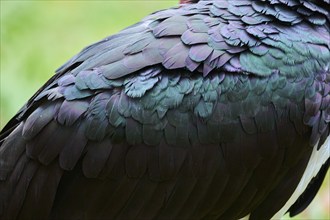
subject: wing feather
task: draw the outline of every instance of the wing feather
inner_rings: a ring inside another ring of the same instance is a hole
[[[319,143],[320,147],[329,135],[330,110],[329,97],[330,93],[328,68],[330,59],[328,30],[324,26],[326,12],[320,6],[328,3],[310,4],[292,1],[297,10],[293,11],[282,1],[260,1],[201,1],[195,5],[187,5],[154,13],[141,22],[86,48],[56,71],[56,75],[41,88],[6,126],[0,135],[0,217],[6,219],[36,216],[38,206],[43,208],[38,217],[48,216],[52,219],[68,218],[115,218],[122,219],[138,217],[149,219],[183,218],[236,219],[251,213],[251,219],[271,218],[284,204],[299,182],[312,151],[310,146]],[[312,29],[308,28],[312,24],[317,25]]]

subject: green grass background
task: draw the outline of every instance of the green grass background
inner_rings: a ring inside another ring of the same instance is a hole
[[[1,49],[0,102],[0,128],[2,128],[5,124],[47,79],[53,75],[55,69],[86,46],[118,31],[138,21],[148,14],[154,11],[176,5],[178,0],[168,0],[164,1],[156,0],[142,1],[138,0],[124,1],[30,1],[6,1],[0,0],[1,10]],[[306,211],[294,219],[330,219],[329,196],[329,173],[326,182],[323,186],[322,190],[307,211]]]

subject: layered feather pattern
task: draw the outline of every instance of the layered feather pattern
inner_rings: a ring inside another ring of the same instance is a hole
[[[238,219],[250,214],[250,219],[269,219],[282,208],[299,183],[315,144],[320,148],[329,135],[330,109],[330,58],[328,1],[279,0],[263,1],[237,1],[203,0],[196,4],[189,4],[155,13],[147,17],[143,21],[86,48],[56,71],[56,75],[38,91],[18,114],[3,130],[0,137],[0,219],[30,218],[51,219]]]

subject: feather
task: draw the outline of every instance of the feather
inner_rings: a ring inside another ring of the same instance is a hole
[[[201,62],[207,59],[207,58],[213,51],[213,49],[207,45],[203,44],[199,44],[199,45],[192,46],[190,50],[189,51],[189,56],[193,61],[197,62]]]
[[[85,134],[91,140],[99,140],[97,141],[103,140],[106,134],[109,124],[107,120],[107,112],[109,101],[110,99],[111,101],[112,94],[110,93],[105,92],[99,94],[93,98],[87,111],[85,119],[84,119],[87,123]]]
[[[69,137],[71,136],[71,132],[70,129],[63,126],[58,125],[56,122],[52,121],[43,131],[36,139],[39,139],[40,148],[42,148],[38,156],[38,160],[42,163],[46,165],[50,164],[58,155],[64,146],[67,142]],[[38,150],[39,146],[38,145],[34,147],[36,147]]]
[[[265,132],[273,130],[275,126],[274,113],[272,107],[270,106],[260,110],[255,117],[255,122],[257,126],[259,132]]]
[[[59,111],[57,114],[57,121],[62,125],[70,126],[75,123],[78,119],[80,117],[86,112],[89,106],[89,103],[85,101],[75,100],[73,101],[64,101],[59,109]]]
[[[152,146],[156,146],[158,145],[160,141],[162,136],[162,132],[158,130],[155,129],[155,126],[146,124],[145,125],[144,123],[142,132],[143,138],[143,142],[148,145]],[[154,115],[156,115],[155,112]]]
[[[265,219],[276,218],[289,209],[285,205],[291,196],[294,190],[301,179],[312,152],[310,145],[317,145],[315,150],[319,149],[329,135],[330,110],[328,69],[330,56],[328,30],[325,26],[328,16],[327,7],[330,1],[277,0],[243,1],[201,1],[154,13],[135,25],[86,48],[57,70],[56,74],[40,89],[5,127],[0,136],[0,218],[10,219],[21,218],[40,218],[67,219],[82,218],[119,219],[239,219],[249,214],[251,219]],[[295,210],[303,209],[305,203],[299,203]]]
[[[146,178],[142,178],[139,182],[135,190],[132,194],[129,200],[129,201],[125,206],[118,217],[118,218],[123,219],[128,219],[139,218],[137,215],[140,214],[144,207],[148,206],[151,210],[156,208],[150,208],[150,206],[155,204],[150,203],[150,200],[153,194],[156,193],[156,190],[159,183],[150,181]],[[144,198],[142,202],[141,200],[142,196]],[[145,218],[141,218],[142,219],[147,219]]]
[[[120,185],[114,190],[114,191],[110,198],[105,201],[104,206],[106,210],[106,215],[104,216],[100,215],[100,218],[103,219],[107,217],[111,218],[109,219],[114,219],[119,212],[120,214],[120,212],[122,208],[133,194],[140,180],[126,177],[121,181]]]
[[[71,74],[67,74],[69,75],[65,75],[58,80],[58,85],[60,86],[64,86],[62,87],[67,86],[73,84],[75,81],[75,77]]]
[[[196,179],[190,174],[191,170],[191,166],[188,165],[190,165],[187,160],[183,165],[182,170],[182,172],[184,172],[187,174],[176,181],[175,186],[170,192],[167,204],[166,205],[162,210],[160,214],[165,219],[171,219],[176,218],[176,217],[183,206],[187,201],[187,200],[193,189],[196,183]]]
[[[24,138],[29,139],[33,138],[38,133],[54,118],[59,108],[59,103],[55,102],[57,103],[41,106],[34,111],[28,118],[24,124],[22,134]]]
[[[243,115],[240,116],[240,121],[244,130],[247,134],[253,134],[257,133],[257,128],[255,122],[252,118],[249,118]]]
[[[6,208],[4,216],[8,215],[14,217],[12,218],[17,218],[19,214],[20,213],[16,210],[20,210],[23,205],[25,197],[26,197],[27,191],[26,189],[30,186],[31,181],[36,172],[38,168],[38,165],[36,161],[31,161],[31,160],[25,165],[24,170],[24,172],[18,177],[19,179],[16,186],[15,187],[15,191],[13,191],[9,201],[8,206]]]
[[[70,139],[66,139],[68,140],[62,145],[62,149],[60,153],[59,154],[59,163],[62,169],[67,170],[72,170],[78,161],[81,157],[87,143],[87,139],[84,134],[85,132],[85,124],[82,124],[84,123],[76,125],[78,126],[75,130],[75,131],[71,133]]]
[[[120,97],[120,96],[116,94],[111,96],[108,103],[107,104],[106,109],[108,109],[108,111],[107,115],[109,119],[110,124],[114,126],[115,127],[122,126],[124,123],[124,118],[119,114],[118,109],[118,101]]]
[[[317,93],[316,93],[314,97],[311,99],[305,99],[305,109],[306,107],[305,116],[303,117],[314,116],[319,112],[322,100],[322,98],[321,94]]]
[[[128,42],[128,39],[124,38],[123,37],[122,42],[117,42],[119,43],[123,43],[121,46],[112,47],[104,48],[96,54],[92,56],[92,57],[87,60],[90,62],[85,62],[82,64],[76,69],[74,71],[75,74],[78,75],[85,70],[92,70],[96,67],[105,65],[116,62],[124,58],[124,54],[123,52],[126,46],[128,45],[124,44]],[[131,37],[133,40],[136,36],[132,37]],[[115,45],[114,43],[111,44]]]
[[[148,151],[147,146],[132,146],[128,151],[125,158],[125,164],[126,170],[128,177],[133,178],[141,178],[145,173],[147,169],[147,153]]]
[[[29,161],[29,160],[23,152],[17,160],[13,167],[12,168],[14,169],[8,170],[12,172],[6,176],[4,176],[4,179],[1,179],[0,186],[0,195],[1,193],[0,202],[0,215],[2,216],[6,216],[6,212],[8,211],[8,206],[10,201],[13,196],[13,192],[15,191],[15,187],[17,187],[18,183],[19,182],[23,172],[25,171],[25,167],[26,167]],[[7,213],[8,216],[13,215],[17,216],[17,210],[11,210],[15,212],[13,213]]]
[[[167,182],[162,182],[158,183],[157,181],[157,186],[150,198],[145,199],[148,203],[148,205],[144,205],[143,209],[142,209],[136,217],[136,218],[141,219],[150,219],[155,218],[163,206],[165,197],[168,191],[167,191],[169,187],[169,183]]]
[[[189,56],[188,56],[185,61],[187,69],[188,69],[192,72],[194,71],[199,67],[200,63],[192,60]]]
[[[167,52],[164,56],[164,61],[161,63],[163,64],[165,68],[170,69],[182,68],[185,67],[186,63],[185,63],[189,49],[188,47],[181,43],[178,43],[168,51]]]
[[[24,124],[20,123],[16,129],[9,135],[1,145],[0,152],[0,162],[1,166],[0,171],[0,181],[5,180],[8,175],[14,168],[17,162],[25,150],[26,143],[24,139],[21,137]]]
[[[130,104],[131,100],[130,99],[125,93],[126,92],[121,91],[120,96],[119,102],[118,105],[118,112],[125,117],[131,116],[130,115]]]
[[[144,32],[142,36],[138,38],[133,40],[133,42],[128,45],[123,51],[124,54],[127,55],[131,55],[142,51],[154,40],[154,36],[152,33],[148,32],[145,33]]]
[[[187,30],[187,27],[186,22],[187,18],[183,16],[177,15],[179,16],[173,16],[169,18],[168,18],[156,26],[153,30],[153,34],[157,37],[181,35],[183,32]]]
[[[141,124],[133,119],[131,118],[127,118],[126,121],[125,131],[126,135],[126,139],[128,143],[132,145],[141,144],[142,142],[142,124]]]
[[[166,143],[169,145],[174,146],[176,145],[176,138],[175,140],[176,134],[176,128],[169,123],[165,126],[165,130],[164,131]]]
[[[108,178],[117,179],[121,177],[125,174],[125,156],[128,150],[128,146],[124,144],[120,144],[114,143],[112,145],[112,149],[110,154],[105,165],[100,174],[100,178]]]
[[[80,90],[75,86],[64,87],[64,96],[66,100],[72,100],[79,99],[91,96],[93,95],[93,92],[92,92],[88,90]]]
[[[52,121],[43,129],[42,129],[38,136],[26,142],[26,154],[30,157],[34,159],[37,159],[43,151],[44,156],[49,155],[50,153],[51,157],[50,159],[54,159],[57,155],[57,154],[60,150],[61,145],[57,146],[57,144],[65,141],[65,137],[69,135],[70,134],[65,131],[58,130],[56,129],[63,126],[59,126],[56,122]],[[57,136],[55,135],[59,134],[64,135],[63,137],[59,138],[55,137],[53,141],[52,139],[53,135]],[[51,147],[48,153],[47,144],[50,143]],[[51,161],[45,161],[48,165]]]
[[[209,38],[209,35],[205,33],[195,33],[190,30],[188,30],[184,32],[181,37],[182,42],[188,45],[191,45],[203,43],[207,43]]]
[[[99,142],[88,141],[87,145],[86,146],[86,153],[83,159],[82,165],[82,169],[85,176],[89,178],[94,178],[98,177],[104,167],[109,156],[112,150],[112,147],[111,140],[107,138],[107,139],[104,140]]]
[[[99,89],[106,89],[110,87],[111,87],[111,82],[108,80],[102,75],[95,71],[83,71],[76,76],[76,81],[75,86],[76,84],[77,88],[81,90],[86,89],[96,90]],[[81,73],[84,72],[85,72],[85,74]]]
[[[30,183],[28,188],[26,188],[26,197],[22,207],[19,213],[19,218],[25,218],[30,215],[37,219],[41,219],[48,218],[53,204],[59,183],[63,173],[63,170],[60,169],[57,163],[54,163],[49,166],[43,166],[38,168],[33,177]]]

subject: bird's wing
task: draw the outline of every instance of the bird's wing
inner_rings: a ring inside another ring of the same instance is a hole
[[[296,6],[302,8],[294,13],[280,1],[268,6],[266,2],[246,1],[202,1],[197,4],[161,11],[151,15],[141,22],[86,48],[60,68],[52,79],[35,95],[12,121],[3,129],[0,153],[0,212],[4,216],[48,216],[50,212],[54,220],[63,217],[72,218],[115,217],[125,219],[137,217],[144,218],[215,218],[236,219],[251,213],[251,219],[268,219],[282,207],[299,182],[312,150],[309,146],[322,143],[329,134],[330,100],[329,86],[330,76],[325,67],[329,64],[329,35],[322,25],[326,22],[322,15],[328,12],[317,6]],[[306,20],[304,14],[310,13]]]

